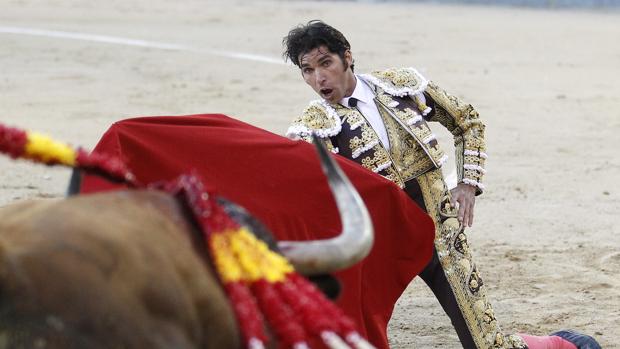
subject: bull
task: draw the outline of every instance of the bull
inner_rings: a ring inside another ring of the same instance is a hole
[[[172,195],[157,190],[127,190],[73,197],[55,201],[33,201],[14,204],[0,209],[0,348],[237,348],[241,346],[239,333],[234,314],[215,274],[197,227],[186,208]],[[271,246],[280,249],[298,270],[306,275],[319,275],[350,266],[366,256],[372,244],[372,228],[368,214],[359,196],[324,149],[317,145],[323,167],[336,200],[343,226],[343,233],[332,239],[304,242],[282,241]],[[221,198],[222,205],[242,224],[253,226],[255,231],[265,231],[253,217],[236,205]]]

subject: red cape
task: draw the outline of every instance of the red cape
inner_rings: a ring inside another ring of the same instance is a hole
[[[223,196],[244,207],[263,222],[279,240],[300,240],[326,238],[337,234],[341,228],[336,206],[320,166],[314,147],[304,141],[293,141],[223,115],[207,114],[175,117],[146,117],[123,120],[112,125],[99,142],[94,151],[119,155],[142,183],[171,179],[194,168]],[[336,274],[344,287],[337,304],[355,320],[361,333],[379,348],[387,348],[386,328],[395,303],[405,288],[431,258],[434,235],[433,221],[402,190],[389,181],[338,155],[337,161],[361,195],[371,215],[375,233],[375,242],[371,253],[363,262]],[[96,176],[85,176],[81,188],[82,193],[101,191],[117,187]]]

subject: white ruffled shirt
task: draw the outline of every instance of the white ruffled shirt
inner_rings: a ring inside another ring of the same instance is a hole
[[[370,124],[377,134],[381,142],[386,149],[389,149],[389,140],[386,128],[374,101],[375,96],[373,90],[360,77],[356,75],[356,84],[352,95],[344,98],[338,103],[348,108],[348,102],[351,97],[358,99],[357,108]]]

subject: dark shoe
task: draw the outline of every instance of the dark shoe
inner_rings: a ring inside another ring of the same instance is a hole
[[[552,336],[557,336],[563,339],[572,343],[579,349],[602,349],[598,343],[593,337],[571,330],[560,330],[549,335]]]

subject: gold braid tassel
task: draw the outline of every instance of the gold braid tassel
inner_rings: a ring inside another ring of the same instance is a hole
[[[426,105],[422,98],[421,94],[417,94],[415,95],[414,95],[413,99],[416,104],[418,109],[422,114],[424,116],[428,115],[431,111],[431,108]]]

